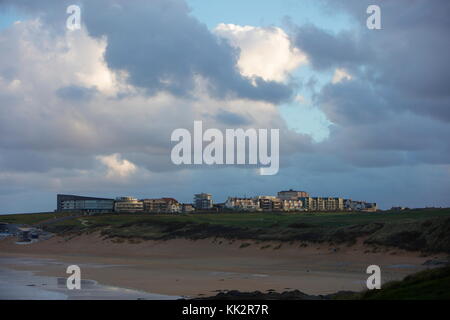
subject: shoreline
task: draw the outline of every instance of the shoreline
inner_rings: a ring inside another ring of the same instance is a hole
[[[56,236],[51,239],[27,245],[15,245],[12,238],[0,240],[0,266],[20,271],[34,271],[37,276],[68,277],[65,272],[68,265],[73,264],[79,265],[82,271],[82,279],[92,279],[103,285],[145,292],[156,292],[163,295],[198,298],[212,296],[221,291],[233,290],[246,291],[276,291],[299,290],[307,294],[330,294],[340,291],[361,291],[365,289],[366,267],[372,264],[378,264],[382,269],[382,283],[393,280],[400,280],[410,274],[426,269],[422,264],[429,259],[442,257],[443,255],[424,256],[420,253],[390,248],[379,248],[375,250],[362,244],[362,240],[353,246],[342,245],[338,246],[311,244],[306,247],[304,243],[294,243],[280,245],[275,242],[255,242],[240,240],[233,241],[221,239],[192,240],[180,239],[161,241],[144,241],[137,243],[117,242],[113,239],[104,239],[95,234],[89,234],[67,239]]]
[[[81,286],[80,290],[69,290],[66,286],[66,278],[50,276],[38,275],[35,271],[23,270],[19,270],[10,268],[0,267],[0,300],[174,300],[182,298],[177,296],[170,296],[151,293],[135,290],[100,284],[96,280],[84,279],[81,280]]]

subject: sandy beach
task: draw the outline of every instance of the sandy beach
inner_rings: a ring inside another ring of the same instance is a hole
[[[81,290],[69,290],[66,285],[66,278],[62,278],[36,275],[34,271],[14,270],[4,268],[0,268],[0,300],[136,300],[140,299],[151,300],[172,300],[179,299],[179,296],[173,296],[153,294],[141,291],[122,288],[112,286],[102,285],[93,280],[81,280]],[[9,263],[14,263],[20,265],[27,264],[31,266],[38,264],[55,263],[53,261],[38,259],[7,258]],[[2,263],[6,261],[2,258]]]
[[[407,275],[425,269],[422,264],[428,259],[443,257],[439,255],[425,256],[417,252],[407,252],[399,249],[367,247],[361,243],[350,246],[341,246],[321,244],[287,243],[261,242],[239,240],[209,239],[193,241],[182,239],[163,241],[132,241],[135,243],[102,239],[97,233],[69,238],[54,237],[48,240],[26,245],[17,245],[14,238],[7,238],[0,240],[0,268],[6,270],[27,271],[38,277],[67,277],[66,270],[68,265],[77,264],[82,270],[82,279],[95,281],[101,286],[108,286],[160,295],[194,297],[215,295],[219,290],[262,291],[272,290],[281,291],[297,289],[308,294],[328,294],[343,290],[364,291],[367,277],[366,267],[373,264],[380,265],[382,272],[382,282],[402,279]],[[130,298],[150,298],[138,293]],[[27,277],[16,273],[15,278],[23,280]]]

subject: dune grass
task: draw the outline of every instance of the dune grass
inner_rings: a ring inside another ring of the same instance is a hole
[[[247,239],[257,240],[321,242],[340,243],[354,243],[358,237],[366,236],[366,244],[392,246],[410,250],[450,252],[450,208],[445,209],[420,209],[397,212],[354,213],[350,212],[312,213],[234,213],[176,214],[158,214],[140,213],[120,214],[114,213],[75,217],[71,219],[56,221],[43,226],[48,231],[61,234],[68,233],[88,233],[97,231],[106,237],[151,240],[163,240],[175,238],[203,239],[208,238]],[[34,223],[51,218],[59,214],[47,214],[0,216],[0,221],[13,221],[17,223]]]
[[[381,290],[375,290],[367,291],[361,294],[360,299],[367,300],[443,300],[441,299],[450,300],[450,267],[444,267],[435,269],[427,270],[408,276],[401,281],[390,282],[382,286]]]

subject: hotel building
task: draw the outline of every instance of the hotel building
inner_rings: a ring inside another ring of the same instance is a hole
[[[112,212],[114,208],[114,199],[79,196],[75,195],[57,194],[57,211],[59,212],[76,211],[86,213],[101,213]]]

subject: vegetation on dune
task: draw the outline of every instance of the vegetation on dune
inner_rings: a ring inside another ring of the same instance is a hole
[[[381,290],[373,290],[362,293],[359,298],[365,300],[436,300],[441,299],[450,300],[450,266],[427,270],[411,275],[400,281],[389,282],[382,286]]]
[[[328,213],[237,213],[165,215],[160,215],[140,213],[132,214],[107,214],[88,216],[81,216],[70,219],[56,221],[42,226],[48,231],[60,234],[78,234],[99,231],[104,237],[128,239],[163,240],[177,238],[202,239],[209,238],[216,238],[285,241],[328,242],[337,244],[344,243],[353,244],[359,237],[365,237],[366,244],[391,246],[411,250],[420,250],[430,252],[450,252],[450,209],[419,209],[400,212],[355,213],[344,212]],[[22,215],[16,219],[25,218],[29,221],[33,220],[31,215]],[[0,216],[0,221],[4,221],[7,216]]]
[[[403,249],[410,250],[419,250],[423,248],[427,249],[427,251],[444,252],[450,253],[450,218],[436,218],[423,221],[410,222],[402,223],[398,223],[393,225],[387,224],[378,232],[371,234],[364,242],[368,244],[393,246],[397,246]]]
[[[377,246],[388,246],[417,251],[450,253],[450,209],[419,209],[399,212],[356,213],[299,213],[295,214],[281,213],[237,213],[170,215],[160,215],[139,213],[133,214],[107,214],[88,216],[70,216],[70,214],[50,213],[7,215],[0,216],[0,222],[16,223],[40,225],[46,230],[69,238],[81,234],[96,232],[118,243],[125,242],[138,243],[143,240],[164,240],[176,238],[202,239],[207,238],[216,238],[252,240],[257,242],[245,242],[240,245],[241,251],[257,243],[257,248],[269,250],[281,248],[284,241],[322,242],[351,244],[362,236],[366,244]],[[400,281],[386,283],[381,289],[361,292],[341,292],[326,296],[310,296],[298,291],[279,293],[245,293],[233,292],[223,293],[211,298],[218,299],[304,299],[362,299],[379,300],[450,299],[450,266],[442,268],[431,269],[411,275]],[[265,240],[281,241],[278,245],[264,243]]]

